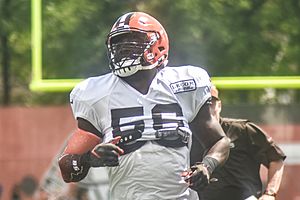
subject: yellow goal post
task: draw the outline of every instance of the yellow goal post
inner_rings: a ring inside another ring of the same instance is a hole
[[[81,79],[44,79],[42,76],[42,4],[42,0],[31,0],[31,27],[32,57],[32,77],[30,85],[30,89],[35,92],[66,92],[71,90]],[[300,76],[234,76],[232,77],[212,77],[212,82],[220,89],[260,89],[267,88],[290,89],[300,89]]]

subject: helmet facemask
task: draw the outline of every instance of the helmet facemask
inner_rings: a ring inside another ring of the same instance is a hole
[[[114,74],[115,74],[121,77],[126,77],[131,75],[135,73],[139,70],[142,70],[154,68],[156,64],[152,64],[146,61],[145,56],[147,56],[147,59],[151,59],[151,52],[150,54],[151,45],[156,42],[157,39],[153,37],[150,40],[147,33],[135,31],[123,31],[119,32],[111,33],[107,41],[108,55],[110,62],[110,66]]]

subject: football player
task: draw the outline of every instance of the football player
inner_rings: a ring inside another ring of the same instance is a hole
[[[162,25],[154,17],[142,12],[130,12],[118,18],[108,35],[106,43],[112,72],[101,76],[89,78],[78,84],[72,91],[70,95],[70,101],[74,116],[78,123],[78,129],[69,140],[66,148],[59,159],[59,164],[63,178],[67,182],[76,182],[82,180],[88,173],[90,167],[108,167],[110,194],[110,199],[198,199],[197,193],[190,188],[208,184],[210,180],[210,174],[225,161],[229,153],[229,141],[218,122],[210,112],[211,95],[210,90],[211,85],[210,78],[204,69],[192,66],[166,67],[169,50],[169,42],[167,34]],[[197,139],[207,151],[206,155],[202,161],[189,168],[189,152],[191,145],[191,134],[195,134]]]

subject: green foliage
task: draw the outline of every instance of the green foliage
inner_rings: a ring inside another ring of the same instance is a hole
[[[95,76],[109,71],[105,44],[106,36],[115,20],[121,15],[130,11],[144,11],[152,15],[160,21],[168,32],[170,40],[170,53],[169,64],[173,66],[190,64],[204,67],[213,76],[270,75],[299,75],[300,59],[299,55],[300,49],[300,1],[290,0],[212,0],[208,1],[202,0],[150,0],[104,0],[100,1],[88,0],[44,0],[42,5],[43,15],[43,78],[85,78],[89,76]],[[4,19],[0,17],[1,27],[0,33],[8,33],[11,55],[11,68],[13,103],[18,104],[36,104],[67,103],[67,93],[61,94],[33,94],[27,89],[30,81],[31,65],[30,55],[31,51],[30,36],[30,4],[24,0],[12,1],[6,11],[10,14],[10,19]],[[265,90],[258,91],[229,91],[223,92],[224,101],[230,103],[251,103],[282,102],[277,95],[271,100],[262,98],[269,92]],[[290,103],[300,101],[299,91],[288,91],[275,91],[275,93],[286,95],[291,99]]]

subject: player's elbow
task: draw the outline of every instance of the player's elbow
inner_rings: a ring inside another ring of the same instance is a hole
[[[222,160],[221,164],[224,164],[228,158],[230,153],[230,145],[231,141],[229,137],[225,136],[221,139],[221,140],[223,148],[223,150],[221,154],[222,154]]]
[[[214,157],[219,161],[220,165],[223,165],[225,163],[229,156],[230,150],[230,139],[226,136],[224,136],[213,145],[211,149],[210,149],[208,154],[209,154],[213,157]]]

